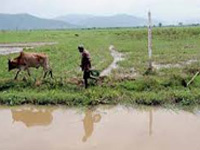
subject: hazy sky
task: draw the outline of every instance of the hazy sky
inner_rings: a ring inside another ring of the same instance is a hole
[[[155,18],[169,21],[180,20],[184,19],[184,20],[196,18],[200,19],[200,0],[0,0],[0,13],[29,13],[38,16],[42,17],[51,18],[61,15],[72,14],[76,13],[81,14],[107,15],[121,13],[125,13],[130,14],[136,16],[146,17],[147,11],[150,9],[152,12],[152,14]]]

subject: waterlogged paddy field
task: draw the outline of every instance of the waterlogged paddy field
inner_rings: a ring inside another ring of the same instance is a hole
[[[107,106],[90,109],[67,109],[63,107],[48,107],[26,106],[22,106],[18,107],[0,107],[0,150],[33,150],[37,149],[60,150],[116,150],[132,149],[143,150],[186,150],[190,149],[195,150],[200,150],[200,144],[199,142],[200,136],[199,132],[200,128],[200,111],[196,108],[190,111],[163,109],[155,107],[143,108],[136,108],[119,106],[115,107]]]
[[[188,82],[195,73],[199,70],[200,62],[200,27],[183,27],[179,28],[153,28],[153,58],[154,64],[158,69],[150,75],[143,75],[147,69],[147,29],[143,28],[137,29],[133,28],[123,29],[102,29],[80,30],[35,31],[0,31],[0,43],[43,42],[56,42],[59,44],[48,46],[43,46],[24,51],[39,52],[43,52],[49,55],[55,78],[54,80],[48,79],[42,81],[42,69],[31,69],[32,78],[28,78],[27,73],[22,73],[19,77],[18,81],[13,81],[16,71],[8,72],[7,65],[7,59],[17,56],[19,54],[12,54],[4,56],[0,56],[0,104],[14,105],[27,103],[38,104],[63,104],[71,106],[106,104],[131,104],[162,105],[174,104],[183,105],[195,105],[200,103],[200,77],[197,77],[193,83],[188,88],[184,87],[184,82]],[[91,87],[85,91],[81,82],[82,74],[79,67],[80,61],[80,56],[77,50],[77,46],[81,43],[91,52],[93,67],[101,72],[112,63],[113,59],[109,50],[110,45],[114,45],[115,49],[123,54],[124,59],[118,63],[119,68],[112,71],[111,75],[102,79],[96,84],[91,81]],[[25,81],[21,80],[27,76]]]

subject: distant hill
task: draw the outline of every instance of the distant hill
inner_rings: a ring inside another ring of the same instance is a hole
[[[72,15],[68,15],[54,18],[57,20],[68,22],[72,24],[74,24],[78,26],[87,27],[129,27],[142,26],[146,25],[146,19],[141,18],[132,16],[130,15],[122,14],[110,16],[101,16],[83,15],[78,15],[74,14]]]
[[[70,24],[70,23],[65,22],[56,20],[46,19],[39,18],[28,14],[0,14],[0,30],[21,30],[38,29],[59,29],[72,28],[76,26]]]
[[[72,24],[80,25],[82,21],[86,20],[95,16],[90,15],[85,15],[73,14],[69,14],[71,15],[61,16],[54,18],[54,20],[58,20],[71,23]]]

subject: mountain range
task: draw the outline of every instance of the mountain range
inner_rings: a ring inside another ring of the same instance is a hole
[[[72,15],[68,15],[54,18],[56,20],[67,22],[81,27],[85,27],[89,28],[96,27],[100,28],[113,27],[129,27],[142,26],[146,25],[146,20],[142,18],[136,17],[129,15],[125,14],[121,14],[110,16],[100,16],[86,15],[82,15],[70,14]]]
[[[129,27],[142,26],[146,25],[146,20],[142,18],[131,16],[132,15],[121,14],[110,16],[102,16],[84,15],[70,14],[72,15],[61,16],[51,19],[40,18],[29,14],[0,14],[0,30],[20,30],[41,29],[59,29],[80,28],[92,28],[94,27],[98,28],[117,27]]]
[[[51,19],[45,19],[33,16],[34,15],[24,14],[0,14],[0,29],[3,30],[22,30],[39,29],[62,29],[75,27],[75,26],[65,22]]]

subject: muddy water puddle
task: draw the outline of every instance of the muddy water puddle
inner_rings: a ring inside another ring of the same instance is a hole
[[[197,110],[193,113],[179,110],[175,111],[159,108],[137,109],[120,106],[112,107],[100,107],[92,110],[86,109],[69,109],[61,107],[47,107],[25,106],[18,107],[12,107],[10,108],[0,107],[0,150],[80,150],[158,150],[200,150],[200,111]]]
[[[111,73],[113,69],[117,69],[118,68],[118,64],[116,64],[120,61],[124,60],[123,55],[123,54],[117,51],[116,50],[114,46],[112,45],[110,45],[109,49],[111,53],[112,58],[113,56],[113,61],[106,69],[101,72],[100,76],[109,76]]]

